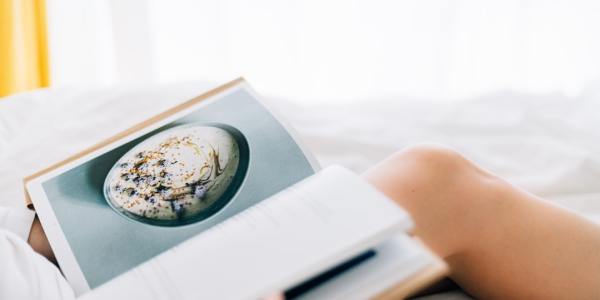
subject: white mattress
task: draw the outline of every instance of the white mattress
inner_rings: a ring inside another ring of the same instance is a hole
[[[592,217],[600,214],[600,102],[600,93],[590,93],[578,98],[568,98],[558,95],[531,96],[512,93],[499,93],[459,103],[445,103],[397,99],[393,101],[373,100],[359,104],[340,107],[322,107],[302,108],[281,100],[275,102],[304,139],[323,165],[338,163],[360,172],[403,146],[420,142],[435,142],[453,146],[478,163],[527,190]],[[200,93],[212,85],[192,83],[165,86],[145,87],[125,87],[106,89],[66,89],[44,90],[11,96],[0,102],[0,205],[18,206],[23,204],[22,177],[85,148],[165,109]]]

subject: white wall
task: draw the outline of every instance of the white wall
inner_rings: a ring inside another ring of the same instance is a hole
[[[105,85],[124,83],[164,83],[180,81],[223,81],[242,74],[262,93],[286,97],[301,103],[339,103],[375,99],[430,98],[440,100],[458,100],[493,91],[507,89],[536,93],[558,92],[576,94],[600,81],[600,2],[579,0],[568,1],[530,0],[479,1],[416,0],[412,1],[354,0],[253,0],[173,0],[169,1],[117,0],[48,0],[53,80],[56,85],[80,84]]]

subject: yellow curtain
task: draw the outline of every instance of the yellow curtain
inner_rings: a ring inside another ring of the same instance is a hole
[[[0,97],[8,95],[16,92],[48,86],[49,82],[48,55],[47,49],[45,4],[43,0],[0,0]]]

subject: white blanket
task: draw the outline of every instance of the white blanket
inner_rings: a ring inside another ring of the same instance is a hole
[[[445,103],[399,99],[395,101],[372,101],[341,107],[298,107],[285,101],[275,100],[275,104],[298,131],[323,165],[339,163],[359,172],[406,145],[421,142],[442,143],[456,148],[481,165],[529,191],[593,217],[600,214],[600,107],[600,93],[591,92],[578,98],[567,98],[560,95],[531,96],[512,93],[499,93],[458,103]],[[164,86],[146,87],[141,86],[91,90],[87,89],[50,89],[16,95],[0,101],[0,206],[18,206],[23,204],[22,177],[69,156],[178,103],[197,95],[214,85],[188,83]]]

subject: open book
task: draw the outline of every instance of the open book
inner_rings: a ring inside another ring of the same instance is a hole
[[[29,205],[36,210],[64,275],[80,296],[98,299],[132,297],[199,299],[255,299],[282,290],[288,298],[325,299],[361,299],[373,297],[403,297],[445,274],[446,266],[424,246],[408,234],[413,225],[411,219],[402,209],[355,174],[340,167],[332,167],[319,171],[318,165],[291,129],[241,78],[164,112],[64,161],[25,179]]]

